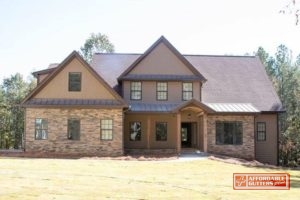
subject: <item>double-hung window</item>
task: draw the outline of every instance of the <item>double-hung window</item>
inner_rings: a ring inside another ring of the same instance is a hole
[[[48,137],[48,123],[47,119],[37,118],[35,120],[35,139],[38,140],[46,140]]]
[[[102,120],[101,121],[101,137],[100,135],[101,140],[112,140],[113,138],[113,120],[111,119],[104,119]]]
[[[157,100],[159,100],[163,101],[168,99],[168,86],[167,82],[157,82],[156,90],[157,92]]]
[[[68,119],[68,139],[71,140],[79,140],[80,138],[80,120],[78,119]]]
[[[70,72],[69,75],[69,91],[81,91],[81,73],[79,72]]]
[[[186,82],[182,84],[182,99],[185,101],[189,100],[193,98],[193,83],[186,83]]]
[[[257,141],[266,141],[266,123],[264,122],[257,122]]]
[[[141,122],[130,122],[130,141],[141,141]]]
[[[167,122],[156,122],[156,141],[167,141]]]
[[[140,82],[131,82],[130,91],[131,100],[141,100],[142,98],[142,83]]]

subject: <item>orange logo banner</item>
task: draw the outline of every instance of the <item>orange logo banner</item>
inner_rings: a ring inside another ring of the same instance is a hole
[[[287,173],[234,173],[233,176],[233,189],[238,190],[289,190],[290,188],[290,175]]]

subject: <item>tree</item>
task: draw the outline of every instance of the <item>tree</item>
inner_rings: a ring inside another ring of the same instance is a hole
[[[270,57],[268,53],[265,51],[263,47],[259,47],[256,53],[257,57],[258,55],[262,63],[265,67],[267,73],[270,79],[273,83],[274,85],[275,71],[275,70],[273,66],[275,61],[273,57]]]
[[[300,8],[300,0],[289,0],[289,2],[284,8],[279,11],[281,13],[286,14],[286,13],[294,15],[295,19],[295,24],[297,25],[299,24]]]
[[[110,53],[114,52],[114,46],[109,40],[108,36],[107,36],[104,34],[99,33],[97,34],[92,33],[89,38],[85,41],[84,45],[80,48],[80,52],[79,52],[82,56],[87,62],[90,62],[94,53],[101,53],[103,52]]]
[[[4,148],[7,149],[11,148],[18,149],[22,146],[22,138],[24,130],[24,110],[20,106],[21,102],[29,92],[29,91],[35,87],[35,82],[32,78],[29,83],[24,80],[21,74],[17,73],[17,74],[13,75],[9,78],[4,79],[2,85],[1,84],[0,97],[0,148]]]
[[[265,67],[268,74],[273,83],[274,86],[286,112],[279,116],[280,132],[280,136],[279,140],[280,144],[280,152],[279,150],[280,163],[283,165],[293,166],[300,165],[300,67],[299,69],[300,61],[300,54],[297,58],[295,63],[292,62],[292,58],[289,50],[285,45],[280,45],[277,49],[277,51],[274,58],[269,56],[269,54],[265,52],[263,48],[260,47],[256,53],[260,58]]]

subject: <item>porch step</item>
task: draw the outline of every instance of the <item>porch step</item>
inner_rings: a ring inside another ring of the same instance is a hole
[[[181,151],[181,153],[195,153],[200,152],[200,150],[195,148],[182,148]]]
[[[205,152],[201,152],[200,150],[192,148],[185,148],[183,149],[182,149],[179,156],[182,157],[207,157],[208,155],[209,154]]]

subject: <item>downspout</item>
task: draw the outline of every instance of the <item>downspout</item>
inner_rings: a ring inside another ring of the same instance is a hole
[[[24,112],[24,127],[22,141],[22,146],[24,153],[26,150],[25,151],[26,147],[26,126],[27,128],[26,124],[26,120],[27,122],[26,117],[27,119],[26,115],[27,116],[26,112],[27,114],[27,110],[25,107]]]
[[[280,146],[279,141],[279,130],[280,132],[279,127],[279,113],[276,114],[277,118],[276,120],[278,121],[276,121],[277,125],[277,167],[279,164],[279,144]]]
[[[256,147],[257,143],[256,136],[256,121],[257,115],[258,114],[254,115],[254,157],[255,159],[253,160],[256,160]]]

